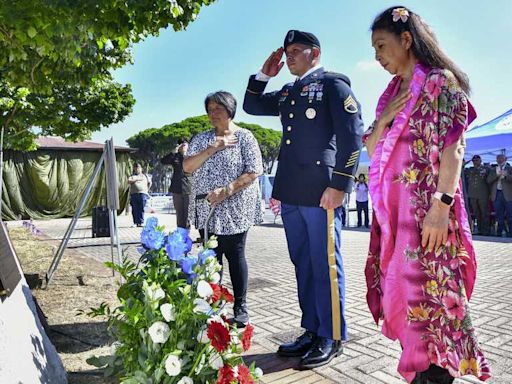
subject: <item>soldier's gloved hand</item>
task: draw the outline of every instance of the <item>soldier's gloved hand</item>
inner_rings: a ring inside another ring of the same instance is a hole
[[[321,198],[320,203],[320,207],[326,209],[326,210],[330,209],[334,209],[340,207],[343,203],[345,192],[329,187],[325,189],[325,190]]]
[[[272,77],[276,76],[280,71],[284,65],[284,62],[281,61],[282,56],[284,51],[282,47],[281,47],[276,50],[272,52],[272,53],[267,59],[263,65],[262,72],[266,75]]]

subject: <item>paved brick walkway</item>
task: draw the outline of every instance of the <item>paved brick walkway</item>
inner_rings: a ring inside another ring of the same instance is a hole
[[[379,329],[375,326],[367,308],[365,299],[366,289],[363,272],[370,233],[351,229],[343,231],[343,250],[347,288],[346,312],[350,339],[344,346],[344,354],[327,366],[310,371],[296,371],[298,359],[286,359],[277,357],[274,353],[280,343],[292,339],[300,333],[300,311],[296,298],[294,272],[287,253],[284,231],[279,221],[275,225],[271,222],[254,228],[249,232],[247,250],[250,273],[248,300],[252,323],[256,326],[254,345],[246,359],[257,363],[265,371],[262,383],[344,383],[385,384],[405,383],[396,372],[400,349],[399,345],[381,336]],[[493,241],[476,240],[475,244],[479,266],[477,282],[471,304],[473,322],[477,329],[480,341],[493,370],[494,376],[490,383],[512,383],[512,280],[512,241]],[[109,238],[91,239],[91,218],[80,219],[69,246],[99,260],[110,260]],[[122,215],[119,219],[121,241],[128,254],[135,256],[140,229],[132,227],[130,217]],[[48,235],[55,238],[62,238],[70,219],[60,219],[48,221],[37,221],[36,226]],[[172,228],[175,222],[174,215],[158,214],[160,221]],[[468,379],[468,381],[456,380],[457,383],[478,381]]]

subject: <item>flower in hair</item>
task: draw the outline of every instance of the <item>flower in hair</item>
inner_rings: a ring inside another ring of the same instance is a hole
[[[409,16],[409,11],[405,8],[396,8],[392,11],[393,21],[394,22],[398,22],[396,21],[400,20],[404,23],[407,22],[408,19],[410,15]]]

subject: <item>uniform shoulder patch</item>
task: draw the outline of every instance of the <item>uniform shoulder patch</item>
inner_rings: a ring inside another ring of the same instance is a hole
[[[344,103],[344,110],[348,113],[353,114],[358,112],[358,106],[356,100],[351,96],[353,95],[348,95],[348,97],[344,100],[343,105]]]

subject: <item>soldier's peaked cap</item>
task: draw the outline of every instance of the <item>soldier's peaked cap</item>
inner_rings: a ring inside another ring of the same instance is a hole
[[[284,40],[283,48],[286,50],[287,46],[293,44],[298,43],[319,48],[320,50],[320,43],[318,39],[314,34],[297,30],[289,30]]]

